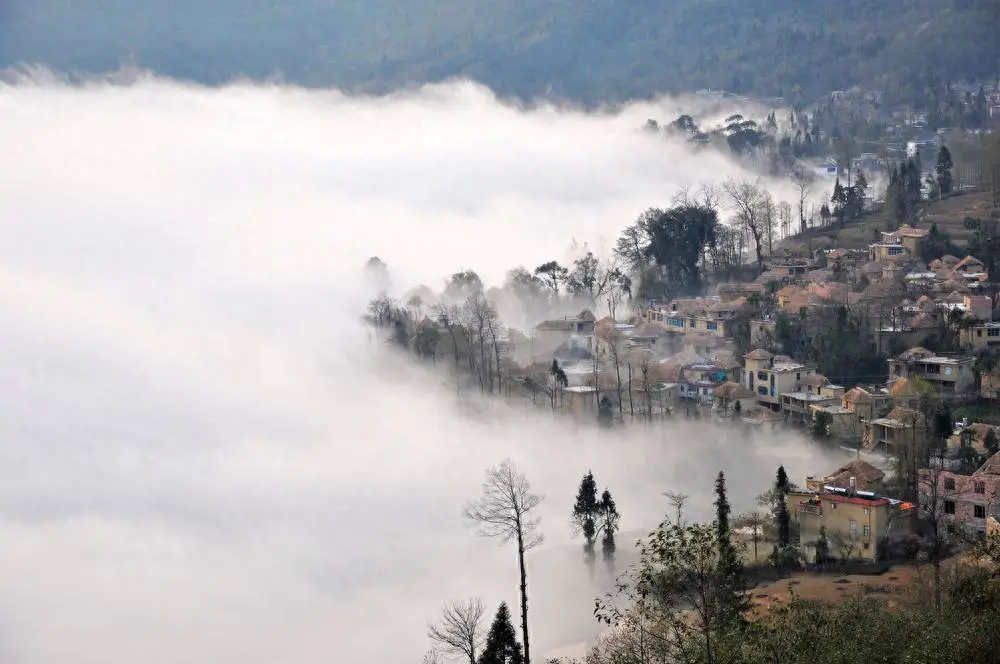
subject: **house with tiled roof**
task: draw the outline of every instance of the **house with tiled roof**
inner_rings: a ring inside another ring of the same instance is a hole
[[[918,441],[922,441],[927,431],[927,424],[926,419],[920,411],[902,406],[896,406],[884,417],[876,418],[867,423],[862,438],[862,444],[867,449],[885,449],[890,451],[913,446]]]
[[[888,232],[882,232],[880,241],[873,243],[869,246],[869,260],[885,264],[892,260],[901,258],[905,259],[916,257],[919,243],[928,233],[928,229],[917,229],[905,224],[894,231]]]
[[[883,490],[883,485],[885,477],[885,472],[866,461],[858,459],[841,466],[830,474],[819,478],[812,476],[806,476],[806,489],[813,491],[821,491],[825,485],[845,489],[850,489],[868,491],[879,493]]]

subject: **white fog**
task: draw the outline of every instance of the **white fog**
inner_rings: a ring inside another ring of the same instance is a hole
[[[481,596],[489,607],[516,600],[517,568],[513,549],[478,537],[461,519],[462,504],[478,495],[484,468],[510,456],[546,498],[540,511],[546,544],[528,559],[533,638],[540,654],[593,636],[592,587],[568,521],[579,478],[589,469],[616,495],[625,541],[655,525],[667,510],[666,489],[690,493],[692,516],[708,516],[715,473],[726,470],[735,509],[747,508],[782,462],[796,481],[822,463],[821,452],[789,433],[763,441],[683,423],[613,435],[550,416],[496,408],[487,418],[466,418],[426,371],[392,363],[357,323],[368,296],[361,269],[372,254],[383,258],[401,289],[423,283],[438,290],[449,273],[471,268],[495,285],[509,268],[564,257],[573,241],[605,248],[644,208],[667,205],[680,187],[749,175],[715,152],[699,154],[637,131],[648,116],[669,120],[698,101],[665,100],[596,115],[544,107],[528,111],[501,105],[486,89],[459,82],[373,100],[279,86],[238,84],[215,90],[146,77],[127,87],[95,82],[73,87],[48,76],[0,87],[0,380],[6,389],[0,413],[0,660],[8,664],[417,663],[428,646],[424,628],[445,600]]]

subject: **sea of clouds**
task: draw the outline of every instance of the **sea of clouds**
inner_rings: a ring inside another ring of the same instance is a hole
[[[390,361],[356,322],[368,297],[361,266],[373,254],[387,261],[395,284],[441,286],[447,274],[471,267],[493,284],[513,265],[533,266],[564,254],[572,241],[605,248],[645,207],[667,205],[680,187],[751,175],[717,152],[694,155],[685,146],[637,132],[647,117],[670,119],[695,102],[669,99],[593,114],[544,106],[526,110],[498,103],[484,88],[458,81],[375,99],[248,82],[207,89],[142,74],[125,86],[102,80],[71,85],[38,71],[0,89],[0,234],[0,457],[0,659],[10,664],[215,663],[418,662],[427,647],[424,625],[446,599],[481,596],[491,611],[499,600],[516,601],[515,551],[477,537],[461,520],[461,505],[478,493],[484,468],[512,456],[546,500],[540,511],[547,544],[529,558],[535,643],[541,652],[594,636],[591,599],[609,579],[589,580],[567,520],[579,478],[589,468],[619,501],[625,531],[640,532],[656,524],[667,508],[662,490],[692,493],[691,516],[709,515],[713,475],[727,470],[738,510],[748,507],[782,461],[793,477],[827,468],[824,454],[791,436],[754,439],[683,424],[611,435],[549,416],[496,407],[469,417],[427,372]]]

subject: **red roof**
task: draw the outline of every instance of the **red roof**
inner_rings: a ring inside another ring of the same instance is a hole
[[[826,500],[837,503],[847,503],[859,505],[867,507],[876,507],[890,504],[888,498],[880,498],[872,499],[856,496],[848,496],[835,493],[825,492],[817,495],[820,500]]]

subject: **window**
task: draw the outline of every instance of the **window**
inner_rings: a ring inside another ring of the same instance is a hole
[[[758,380],[765,381],[767,381],[768,377],[766,373],[761,371],[757,373],[757,376]]]
[[[981,505],[974,505],[974,518],[981,519],[986,519],[986,510],[985,506]]]
[[[758,389],[758,394],[761,396],[766,396],[768,395],[768,391],[766,386],[760,386]]]
[[[954,515],[955,513],[955,503],[952,501],[944,501],[944,510],[945,514]]]
[[[866,516],[870,515],[870,508],[864,508],[863,511],[864,515]]]
[[[707,329],[711,331],[715,331],[719,328],[718,327],[717,323],[713,322],[708,322],[707,325]]]
[[[982,337],[982,331],[981,329],[977,329],[976,332],[976,336],[978,337]]]
[[[956,485],[954,478],[945,478],[944,483],[944,490],[955,490]]]
[[[697,322],[694,318],[689,320],[690,325],[689,325],[691,329],[696,329],[697,327]]]
[[[673,327],[684,328],[684,319],[670,318],[669,321],[669,325]]]
[[[863,528],[863,537],[867,539],[870,539],[871,533],[871,529],[870,525],[864,525]]]
[[[974,490],[976,494],[985,494],[985,482],[976,482],[975,485]]]
[[[796,380],[801,380],[801,373],[796,373]]]
[[[852,541],[857,539],[857,522],[851,519],[850,524],[850,534]]]
[[[831,501],[829,504],[831,509],[836,509],[837,505],[836,503]]]
[[[987,336],[990,337],[996,337],[1000,336],[1000,328],[991,328],[987,330]]]

